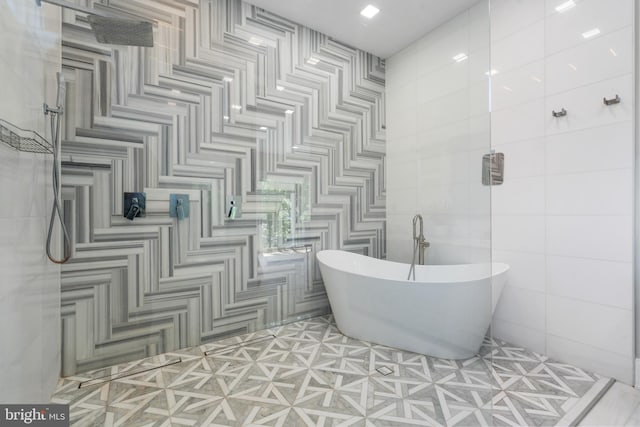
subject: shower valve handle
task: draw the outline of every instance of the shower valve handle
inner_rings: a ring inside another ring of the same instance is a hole
[[[128,212],[127,213],[126,218],[133,221],[140,211],[140,209],[139,202],[137,198],[133,198],[131,202],[131,206]]]

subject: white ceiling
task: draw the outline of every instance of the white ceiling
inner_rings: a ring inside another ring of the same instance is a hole
[[[246,0],[250,3],[321,32],[347,44],[372,53],[383,58],[387,58],[398,52],[411,43],[472,5],[479,0]],[[368,4],[372,4],[380,9],[380,13],[370,20],[360,15],[360,11]]]

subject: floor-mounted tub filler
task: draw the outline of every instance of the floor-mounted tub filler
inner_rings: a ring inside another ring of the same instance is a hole
[[[494,311],[507,278],[508,265],[500,263],[449,265],[416,265],[416,281],[406,279],[410,265],[378,259],[339,250],[326,250],[318,253],[317,257],[330,303],[338,328],[347,336],[414,352],[447,359],[468,359],[477,353],[487,332]]]

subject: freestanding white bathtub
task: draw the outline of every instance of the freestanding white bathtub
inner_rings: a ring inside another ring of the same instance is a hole
[[[350,337],[431,356],[449,359],[467,359],[478,352],[491,321],[492,315],[506,281],[507,264],[496,263],[455,265],[434,265],[416,266],[416,281],[406,279],[411,265],[377,259],[340,250],[326,250],[318,253],[317,257],[332,310],[338,327],[342,333]]]

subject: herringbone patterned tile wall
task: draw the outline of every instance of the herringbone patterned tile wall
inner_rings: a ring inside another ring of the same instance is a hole
[[[190,346],[328,312],[329,307],[315,259],[318,249],[339,248],[379,257],[385,257],[385,130],[384,60],[238,0],[111,0],[108,7],[155,21],[154,48],[98,45],[83,14],[64,10],[62,60],[67,86],[65,123],[62,147],[65,216],[73,236],[73,261],[62,268],[62,376]],[[147,196],[146,218],[123,219],[123,192],[144,191]],[[174,193],[189,195],[190,217],[179,222],[169,216],[169,196]],[[241,216],[231,220],[225,216],[225,200],[230,195],[242,197]],[[81,1],[103,9],[103,3]]]

